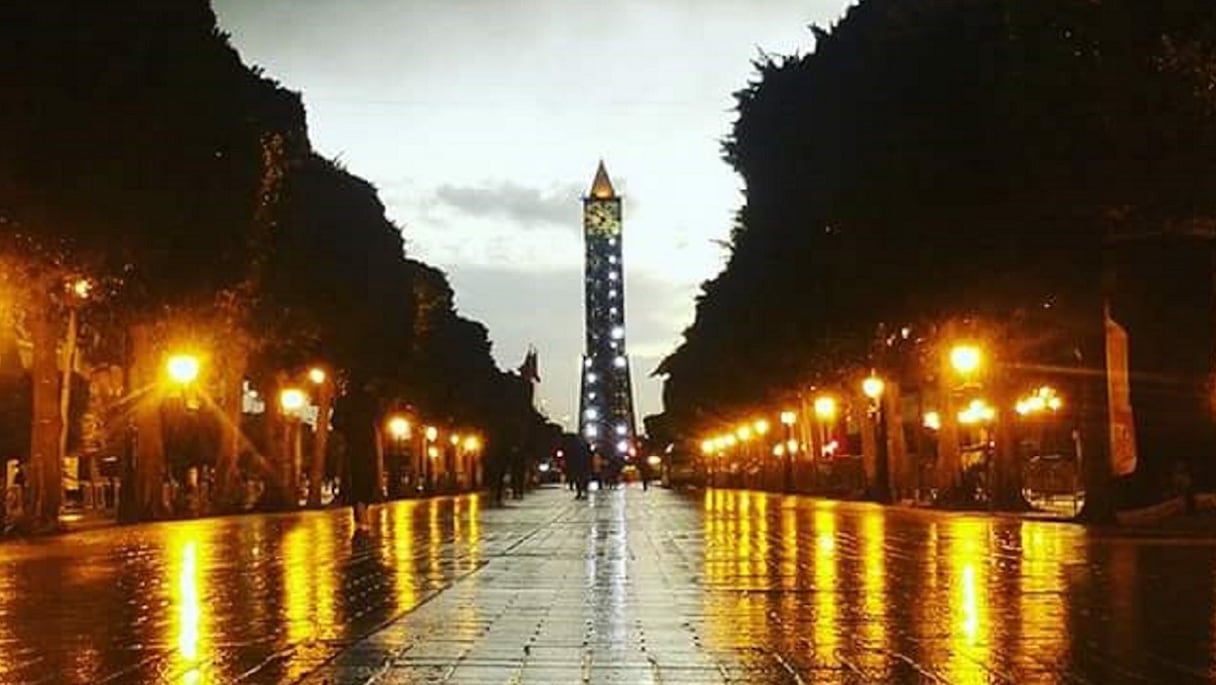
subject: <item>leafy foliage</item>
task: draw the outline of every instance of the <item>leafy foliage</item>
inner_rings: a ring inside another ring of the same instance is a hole
[[[739,115],[724,146],[725,157],[746,182],[746,203],[739,213],[726,269],[703,287],[694,321],[680,347],[663,362],[665,405],[677,422],[689,428],[865,360],[879,324],[889,328],[980,315],[1003,321],[1018,311],[1052,311],[1052,326],[1093,331],[1099,319],[1103,239],[1113,230],[1137,231],[1216,212],[1216,169],[1209,160],[1216,129],[1212,124],[1213,20],[1210,4],[1193,0],[1146,3],[1129,0],[862,0],[831,31],[815,28],[816,47],[810,54],[759,59],[756,79],[736,95]]]

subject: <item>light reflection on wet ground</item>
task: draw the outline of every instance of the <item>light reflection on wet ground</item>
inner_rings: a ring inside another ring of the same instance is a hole
[[[546,490],[504,509],[486,508],[478,497],[395,503],[377,508],[373,536],[354,541],[347,511],[230,518],[91,531],[55,539],[0,544],[0,683],[41,682],[358,682],[376,676],[379,682],[874,682],[1027,683],[1208,682],[1216,671],[1216,543],[1199,539],[1134,538],[1062,524],[902,510],[735,491],[686,494],[634,490],[596,494],[591,503],[574,503],[566,491]]]

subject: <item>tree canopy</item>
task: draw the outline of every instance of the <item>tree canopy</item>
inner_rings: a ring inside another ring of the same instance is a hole
[[[746,201],[732,230],[727,268],[704,285],[683,343],[663,363],[665,408],[686,429],[865,358],[880,323],[891,329],[959,316],[1007,317],[1016,311],[1050,308],[1067,324],[1086,311],[1090,328],[1099,321],[1103,241],[1114,231],[1147,231],[1216,215],[1216,169],[1209,160],[1216,134],[1213,122],[1214,26],[1210,4],[1193,0],[1146,3],[1133,0],[861,0],[830,30],[814,27],[815,48],[806,55],[760,57],[753,82],[736,94],[738,116],[723,146],[726,159],[746,183]]]

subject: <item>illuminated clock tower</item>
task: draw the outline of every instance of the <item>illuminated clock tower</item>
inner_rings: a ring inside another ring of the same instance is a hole
[[[583,198],[585,258],[585,352],[583,356],[580,402],[580,432],[589,443],[603,455],[629,458],[633,453],[635,430],[629,359],[626,350],[621,198],[617,196],[601,160],[588,196]]]

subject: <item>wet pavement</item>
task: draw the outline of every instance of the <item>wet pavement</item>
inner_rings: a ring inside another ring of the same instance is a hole
[[[915,511],[734,491],[689,494],[633,488],[574,502],[565,490],[549,489],[496,509],[475,496],[389,504],[376,509],[373,535],[354,541],[347,511],[240,517],[87,531],[53,539],[0,544],[0,683],[362,683],[889,683],[1209,683],[1216,675],[1216,541],[1199,538],[1137,537],[1065,524]]]

